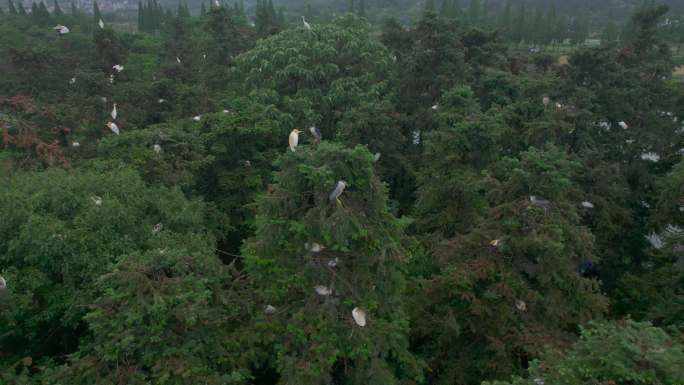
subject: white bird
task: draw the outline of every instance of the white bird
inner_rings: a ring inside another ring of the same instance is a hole
[[[544,96],[542,99],[543,105],[546,107],[550,102],[550,98],[548,96]]]
[[[4,290],[7,288],[6,279],[5,281],[4,277],[0,276],[0,290]]]
[[[230,110],[225,109],[221,112],[226,113],[230,113]]]
[[[176,57],[177,64],[178,62],[180,64],[181,63],[181,59],[178,57]]]
[[[104,29],[105,25],[102,19],[99,19],[98,24],[100,28],[100,29]]]
[[[374,158],[373,156],[374,162],[378,162],[379,161],[381,157],[381,153],[379,152],[375,154],[374,153]]]
[[[352,316],[357,325],[361,327],[365,327],[366,325],[366,315],[365,311],[357,307],[355,307],[352,311]]]
[[[154,234],[158,233],[162,230],[163,226],[161,223],[158,223],[154,225],[152,231]]]
[[[594,204],[588,201],[584,201],[581,203],[582,207],[589,209],[593,209],[594,208]]]
[[[332,294],[332,289],[331,289],[325,286],[319,285],[317,286],[314,287],[314,288],[317,294],[323,296],[328,296]]]
[[[562,104],[557,102],[556,104],[556,108],[559,109],[561,109],[563,107]]]
[[[518,299],[515,301],[515,305],[518,310],[524,312],[527,310],[527,306],[525,302],[521,300]]]
[[[339,197],[344,191],[347,185],[345,181],[341,180],[337,182],[335,189],[331,192],[329,196],[329,200],[331,203],[335,201],[339,203]]]
[[[654,232],[651,233],[651,234],[644,236],[655,249],[661,249],[664,245],[664,243],[659,235]]]
[[[160,153],[162,149],[160,145],[158,144],[154,144],[153,147],[153,151],[157,154],[159,154]]]
[[[198,116],[195,116],[191,119],[194,121],[199,122],[201,119],[201,115],[196,115]]]
[[[123,71],[124,68],[125,67],[119,64],[117,64],[113,66],[112,69],[117,70],[115,71],[119,72]]]
[[[117,125],[116,124],[112,122],[108,122],[106,125],[114,134],[119,135],[120,133],[120,131]]]
[[[53,27],[53,30],[57,30],[60,35],[68,34],[70,32],[69,28],[60,24],[56,25],[58,26]]]
[[[74,83],[75,85],[76,79],[75,77],[74,77],[72,77],[69,82],[69,84],[73,85]]]
[[[502,243],[503,242],[499,239],[495,239],[490,242],[490,245],[494,247],[499,247]]]
[[[290,148],[292,152],[295,152],[298,145],[299,139],[299,134],[301,131],[297,129],[293,129],[290,134],[288,140],[289,144],[289,148]]]
[[[115,102],[113,105],[113,110],[112,108],[111,114],[110,114],[113,120],[116,120],[118,115],[117,110],[117,105]]]
[[[337,267],[337,266],[339,262],[339,258],[337,257],[333,258],[335,259],[330,259],[327,264],[329,266],[327,267],[333,268]]]
[[[207,55],[205,54],[203,54],[203,59],[206,60]]]
[[[267,315],[272,315],[276,313],[276,308],[270,304],[265,307],[264,312]]]
[[[305,245],[306,250],[312,253],[316,254],[322,252],[325,248],[325,246],[315,242],[310,243],[306,242]]]
[[[109,79],[110,84],[113,84],[114,82],[114,74],[110,74]]]
[[[216,7],[220,7],[220,4],[218,0],[214,0],[214,3]]]
[[[72,144],[72,147],[76,148],[80,147],[80,143],[76,141],[75,140]]]
[[[101,97],[100,99],[103,103],[107,103],[107,98],[105,97]]]
[[[660,159],[660,157],[657,153],[651,152],[647,152],[649,153],[645,153],[641,154],[641,158],[642,160],[646,160],[657,163]]]
[[[321,142],[322,138],[322,135],[320,131],[317,127],[313,126],[312,125],[309,129],[310,133],[312,134],[314,138],[314,142],[317,144]]]
[[[628,129],[629,126],[623,121],[619,121],[621,122],[618,122],[618,124],[621,128],[625,130]]]
[[[439,106],[440,105],[436,104],[432,106],[431,109],[436,111],[437,109],[438,111]]]
[[[302,19],[304,27],[308,30],[311,31],[312,29],[311,25],[306,21],[304,16],[302,16]]]
[[[100,206],[102,205],[103,199],[101,197],[97,196],[91,196],[91,199],[96,206]]]
[[[159,98],[158,103],[160,103],[160,104],[165,102],[165,99],[160,99]]]

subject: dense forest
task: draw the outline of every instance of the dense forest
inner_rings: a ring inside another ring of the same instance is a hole
[[[683,26],[668,5],[632,3],[629,16],[611,21],[608,31],[562,10],[552,14],[512,2],[496,15],[450,1],[421,3],[412,22],[375,12],[395,2],[362,0],[328,18],[313,0],[301,11],[260,0],[256,4],[205,2],[198,13],[183,1],[173,9],[151,0],[139,4],[137,20],[121,21],[116,14],[40,2],[29,8],[10,0],[0,16],[0,384],[337,385],[682,385],[684,379],[684,86],[678,48]],[[601,14],[620,9],[616,2],[583,4]],[[585,44],[593,34],[600,42]]]

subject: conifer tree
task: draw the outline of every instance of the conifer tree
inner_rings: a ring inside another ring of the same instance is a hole
[[[512,7],[511,0],[507,0],[505,5],[500,16],[499,24],[499,28],[505,32],[509,37],[511,37],[512,31]]]
[[[16,15],[17,13],[17,11],[14,4],[13,0],[9,0],[8,3],[8,9],[10,14]]]
[[[435,13],[435,1],[433,0],[427,0],[425,4],[424,10],[424,14],[431,13]]]
[[[445,17],[450,17],[449,13],[452,5],[450,0],[443,0],[441,5],[440,12],[440,16]]]
[[[294,153],[287,153],[277,161],[278,169],[271,191],[257,200],[256,235],[245,245],[246,267],[254,281],[262,310],[269,305],[275,308],[275,314],[263,314],[256,322],[266,345],[273,346],[277,370],[283,383],[307,385],[332,383],[342,379],[349,385],[398,384],[397,375],[415,379],[417,362],[407,350],[406,319],[401,305],[404,279],[400,269],[405,260],[401,245],[401,225],[388,211],[385,188],[373,172],[373,157],[363,145],[349,150],[339,145],[324,142],[317,147],[301,147]],[[328,197],[341,179],[347,182],[347,188],[338,198]],[[314,242],[323,245],[323,250],[312,249]]]
[[[19,1],[18,4],[18,14],[24,16],[28,15],[23,5],[23,2]]]
[[[305,16],[306,20],[311,21],[313,20],[313,12],[312,8],[311,3],[310,1],[307,1],[305,12]]]
[[[59,5],[58,0],[53,0],[53,9],[54,7],[53,14],[56,16],[61,16],[63,15],[63,11],[61,9]]]
[[[201,8],[200,15],[202,16],[206,15],[206,9],[205,4],[203,1],[201,4]]]
[[[364,18],[367,16],[366,13],[366,7],[365,0],[359,0],[358,13],[359,16]]]
[[[72,1],[71,4],[71,15],[74,16],[78,14],[78,9],[77,9],[75,1]]]
[[[351,13],[355,13],[355,0],[348,0],[349,6],[348,12]]]
[[[471,25],[477,25],[480,23],[481,9],[481,5],[480,0],[471,0],[470,3],[468,11],[468,23]]]
[[[93,17],[95,21],[96,24],[100,22],[98,21],[102,19],[102,18],[97,0],[95,0],[93,3]]]

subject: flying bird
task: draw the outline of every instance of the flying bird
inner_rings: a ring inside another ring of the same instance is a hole
[[[320,143],[322,139],[322,135],[320,131],[317,127],[313,126],[312,125],[309,129],[310,133],[313,135],[315,144],[319,144]]]
[[[289,148],[290,148],[292,152],[295,152],[298,145],[299,139],[299,134],[301,131],[297,129],[293,129],[290,134],[288,140],[289,144]]]
[[[338,203],[342,203],[339,200],[340,195],[342,194],[347,186],[346,182],[342,180],[338,181],[336,186],[334,190],[330,193],[329,198],[330,203],[337,201]]]
[[[116,120],[118,115],[117,110],[117,105],[115,102],[113,105],[113,110],[112,108],[111,114],[110,114],[113,120]]]
[[[113,66],[112,69],[117,70],[115,71],[119,72],[123,71],[124,68],[125,67],[119,64],[117,64]]]
[[[365,311],[357,307],[355,307],[352,311],[352,316],[356,324],[361,327],[365,327],[366,325],[366,315]]]
[[[306,21],[304,16],[302,16],[302,19],[304,27],[308,30],[311,31],[312,29],[311,25]]]
[[[315,286],[314,289],[318,295],[324,296],[328,296],[332,294],[332,289],[329,288],[325,286],[319,285],[317,286]]]
[[[112,122],[108,122],[106,125],[114,134],[119,135],[120,133],[119,127],[114,123]]]
[[[99,19],[98,24],[100,28],[100,29],[104,29],[105,25],[102,19]]]

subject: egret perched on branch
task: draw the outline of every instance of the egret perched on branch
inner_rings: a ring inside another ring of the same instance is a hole
[[[112,108],[111,114],[110,114],[113,120],[117,120],[116,119],[118,115],[117,110],[117,105],[115,102],[113,105],[113,110]]]
[[[98,24],[100,28],[100,29],[104,29],[105,25],[102,19],[99,19]]]
[[[178,64],[181,64],[181,59],[178,57],[176,57],[176,60]]]
[[[315,242],[310,243],[306,242],[305,245],[306,250],[313,254],[317,254],[321,252],[325,249],[325,246]]]
[[[124,68],[125,67],[119,64],[117,64],[115,65],[111,68],[117,71],[117,72],[121,72]]]
[[[361,327],[365,327],[366,325],[366,315],[365,311],[357,307],[355,307],[352,311],[352,316],[356,324]]]
[[[74,83],[75,85],[76,79],[75,77],[74,77],[72,77],[69,82],[69,84],[73,85]]]
[[[515,305],[518,310],[522,312],[524,312],[527,310],[527,306],[525,302],[521,300],[517,299],[515,302]]]
[[[112,122],[108,122],[106,125],[114,134],[119,135],[120,133],[120,131],[117,125],[116,124]]]
[[[329,197],[329,201],[331,202],[338,201],[336,202],[341,203],[339,200],[340,195],[343,193],[347,185],[345,181],[341,180],[339,181],[338,181],[336,186],[334,190],[330,193]]]
[[[432,106],[431,109],[435,111],[438,110],[439,106],[440,105],[436,104]]]
[[[68,34],[70,32],[69,28],[60,24],[56,25],[58,26],[53,27],[53,30],[57,30],[60,35]]]
[[[550,102],[550,98],[547,96],[543,96],[542,100],[544,107],[548,106],[548,105]]]
[[[375,163],[379,161],[381,157],[381,153],[379,152],[377,153],[375,153],[373,158]]]
[[[315,286],[314,289],[318,295],[325,296],[330,296],[332,293],[332,289],[329,288],[325,286],[319,285],[317,286]]]
[[[649,153],[645,153],[641,154],[641,159],[644,160],[648,160],[655,163],[659,162],[660,158],[660,157],[657,153],[651,152],[647,152]]]
[[[588,201],[584,201],[581,203],[582,207],[589,209],[593,209],[594,208],[594,204]]]
[[[299,134],[301,131],[297,129],[293,129],[290,134],[288,140],[289,144],[289,148],[290,148],[292,152],[295,152],[298,145],[299,139]]]
[[[309,129],[310,133],[313,135],[315,144],[319,144],[320,143],[322,139],[322,135],[320,131],[317,127],[313,126],[312,125]]]
[[[153,147],[153,151],[157,154],[161,153],[162,148],[161,147],[159,144],[154,144]]]
[[[619,123],[618,121],[618,124],[621,128],[625,130],[629,128],[629,127],[624,121],[620,121]]]
[[[102,205],[103,199],[101,197],[97,196],[91,196],[91,199],[96,206],[100,206]]]
[[[162,230],[163,226],[161,223],[158,223],[154,225],[152,231],[154,234],[158,233]]]
[[[191,119],[194,121],[199,122],[201,119],[201,115],[196,115],[198,116],[195,116]]]
[[[218,0],[214,0],[214,4],[217,8],[221,6]]]
[[[308,30],[311,31],[312,29],[311,25],[306,21],[304,16],[302,16],[302,19],[304,27]]]
[[[80,147],[80,143],[78,141],[74,141],[72,144],[72,147],[76,148]]]

